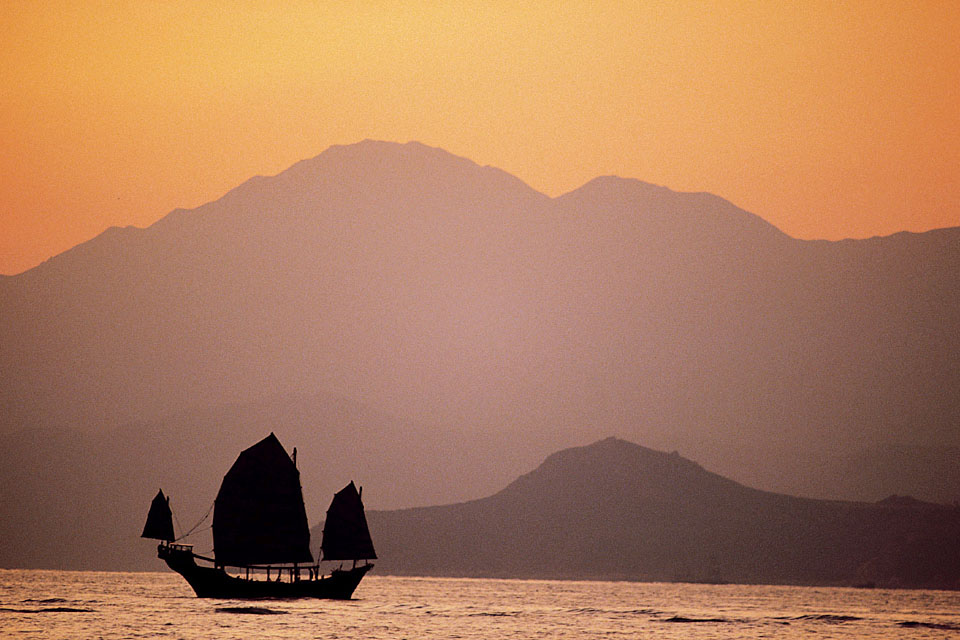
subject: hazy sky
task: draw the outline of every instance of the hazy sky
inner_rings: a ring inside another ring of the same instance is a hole
[[[0,124],[4,149],[0,161],[0,273],[14,274],[91,237],[111,225],[148,225],[176,207],[192,207],[210,201],[254,174],[273,174],[332,145],[372,138],[400,141],[417,140],[507,170],[548,195],[559,195],[602,173],[633,177],[683,190],[709,191],[723,196],[797,237],[836,239],[960,225],[960,2],[653,2],[213,2],[42,2],[9,0],[0,5]]]

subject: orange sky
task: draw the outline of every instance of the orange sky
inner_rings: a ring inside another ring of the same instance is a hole
[[[0,169],[0,274],[21,272],[113,225],[148,225],[176,207],[193,207],[214,199],[254,174],[273,174],[332,145],[372,138],[399,141],[417,140],[505,169],[547,194],[559,195],[602,173],[633,177],[683,190],[710,191],[752,211],[796,237],[837,239],[960,225],[960,2],[671,2],[191,2],[73,2],[8,0],[0,5],[0,124],[4,149]]]

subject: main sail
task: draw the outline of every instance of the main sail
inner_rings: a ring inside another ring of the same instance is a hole
[[[217,564],[236,566],[294,563],[312,563],[313,559],[309,547],[309,530],[303,501],[298,469],[272,432],[268,437],[242,452],[224,478],[215,502],[213,524],[214,553]]]
[[[324,560],[344,560],[377,559],[370,535],[361,498],[352,480],[345,488],[335,494],[327,513],[321,546]]]
[[[172,518],[172,513],[169,506],[169,499],[165,497],[161,489],[152,501],[141,537],[149,538],[171,542],[175,539]]]

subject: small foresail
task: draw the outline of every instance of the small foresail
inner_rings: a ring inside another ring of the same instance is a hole
[[[175,538],[171,511],[169,505],[169,500],[160,489],[152,502],[141,537],[167,541],[173,541]]]
[[[372,542],[367,523],[361,498],[352,480],[344,489],[335,494],[326,515],[321,546],[324,560],[344,560],[373,559],[377,558]]]

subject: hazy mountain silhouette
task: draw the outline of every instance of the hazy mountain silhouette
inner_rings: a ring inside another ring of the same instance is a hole
[[[180,434],[196,448],[214,438],[229,458],[247,444],[238,423],[294,434],[283,440],[318,455],[317,484],[328,482],[325,459],[355,463],[376,457],[362,481],[374,506],[384,508],[467,499],[491,493],[550,452],[613,432],[655,447],[679,450],[727,476],[762,488],[811,496],[875,499],[900,492],[939,502],[960,499],[960,379],[959,228],[845,242],[799,242],[717,196],[676,192],[634,180],[605,176],[559,198],[548,198],[505,173],[424,145],[365,142],[330,149],[275,176],[253,178],[216,201],[190,211],[176,210],[147,229],[115,228],[20,275],[0,279],[0,431],[8,445],[0,504],[0,566],[21,562],[17,549],[28,549],[52,567],[75,553],[36,534],[62,526],[74,532],[94,513],[110,513],[110,486],[134,500],[130,474],[144,475],[147,501],[171,465],[186,488],[220,480],[170,434]],[[57,481],[89,490],[89,505],[59,498]],[[79,449],[88,452],[68,475],[46,481],[56,460],[74,460]],[[148,450],[124,451],[147,425],[161,435]],[[448,481],[426,482],[420,471],[435,469]],[[31,476],[14,493],[7,484]],[[337,483],[307,489],[333,492]],[[352,407],[349,420],[336,407]]]
[[[455,505],[367,513],[380,556],[377,569],[382,573],[482,577],[641,579],[655,581],[722,581],[776,584],[865,585],[892,587],[960,588],[960,551],[955,543],[960,531],[960,510],[895,495],[875,504],[805,499],[751,489],[708,471],[681,456],[656,451],[610,437],[589,446],[561,451],[493,496]]]

